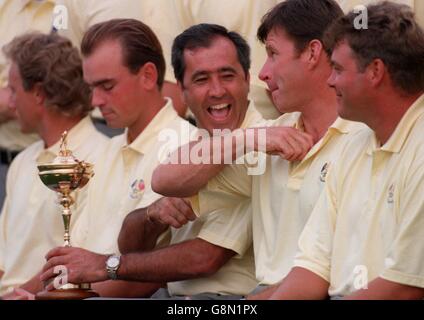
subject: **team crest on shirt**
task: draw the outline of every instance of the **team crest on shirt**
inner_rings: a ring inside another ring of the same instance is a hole
[[[324,164],[321,170],[320,176],[320,180],[321,182],[325,182],[326,180],[326,178],[330,164],[329,162],[328,162]]]
[[[394,196],[395,188],[394,184],[391,184],[389,188],[388,194],[387,203],[392,204],[394,201]]]
[[[145,184],[143,179],[137,179],[131,184],[131,188],[130,197],[133,199],[140,199],[142,196],[145,190]]]

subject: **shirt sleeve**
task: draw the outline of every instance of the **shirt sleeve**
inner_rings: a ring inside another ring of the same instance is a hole
[[[394,240],[385,259],[385,269],[381,275],[381,277],[387,280],[406,285],[417,287],[424,288],[424,243],[423,239],[424,221],[424,154],[415,165],[410,168],[408,175],[402,186],[395,186],[398,188],[404,188],[398,196],[399,200],[399,218],[398,231]]]
[[[227,165],[221,173],[209,181],[206,187],[199,191],[197,204],[198,210],[196,214],[201,215],[225,208],[231,210],[237,207],[239,203],[251,197],[251,189],[252,183],[251,176],[248,175],[246,166],[233,164],[235,165]]]
[[[231,210],[224,208],[211,213],[206,218],[206,220],[198,236],[197,237],[216,245],[235,251],[238,255],[243,256],[252,244],[252,212],[250,202],[250,200],[245,200],[237,205]]]

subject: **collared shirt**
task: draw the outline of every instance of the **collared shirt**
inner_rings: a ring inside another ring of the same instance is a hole
[[[404,116],[387,142],[382,147],[372,131],[362,133],[350,141],[342,151],[338,162],[330,173],[326,187],[305,228],[299,242],[300,250],[295,261],[295,265],[308,269],[320,276],[330,283],[329,296],[343,296],[352,293],[378,277],[401,284],[424,288],[424,244],[423,240],[424,220],[424,145],[421,140],[424,129],[424,94],[410,108]]]
[[[0,281],[0,294],[4,294],[7,289],[23,284],[40,271],[45,262],[45,256],[48,251],[57,246],[63,245],[64,227],[57,195],[43,184],[38,175],[37,165],[51,162],[58,154],[60,147],[60,141],[45,150],[43,141],[38,141],[19,154],[11,165],[8,173],[6,189],[7,194],[0,220],[0,270],[5,272]],[[78,159],[93,163],[96,170],[97,161],[102,149],[106,147],[108,139],[97,131],[87,116],[68,132],[68,147]],[[80,216],[80,211],[86,200],[86,187],[74,194],[75,203],[71,208],[72,215],[71,228]]]
[[[227,166],[216,178],[211,180],[206,188],[200,192],[199,203],[201,213],[210,212],[220,208],[231,208],[244,199],[251,199],[253,216],[253,239],[255,255],[256,275],[261,284],[271,285],[281,280],[291,269],[296,251],[298,238],[323,188],[328,170],[337,159],[340,150],[349,139],[351,135],[366,127],[361,124],[337,119],[318,143],[312,148],[301,162],[288,162],[277,156],[266,156],[266,170],[264,174],[255,176],[248,176],[244,165],[235,165]],[[284,114],[277,120],[265,123],[269,125],[294,126],[300,128],[300,113]]]
[[[84,211],[84,216],[72,231],[75,245],[96,252],[105,254],[118,252],[117,240],[123,221],[127,214],[136,209],[146,207],[162,197],[151,190],[151,180],[152,174],[157,165],[167,157],[171,151],[189,142],[191,132],[196,131],[188,122],[179,117],[173,108],[171,100],[167,98],[167,103],[142,132],[132,143],[128,144],[127,139],[127,132],[112,139],[108,147],[102,156],[102,162],[92,180],[89,192],[89,202]]]
[[[3,0],[0,4],[0,88],[7,85],[8,64],[1,48],[12,40],[16,36],[29,31],[39,31],[47,33],[51,30],[52,18],[52,12],[54,7],[55,1],[51,0],[40,1],[30,0]],[[34,142],[39,139],[35,134],[30,135],[21,133],[18,122],[13,120],[0,125],[0,148],[11,150],[20,151]]]
[[[252,224],[251,208],[250,201],[243,201],[238,204],[238,206],[229,212],[224,210],[201,216],[194,221],[187,224],[180,229],[171,228],[172,235],[171,244],[175,244],[192,239],[199,238],[213,244],[236,252],[236,255],[233,257],[214,274],[207,277],[168,283],[168,290],[171,295],[193,295],[207,292],[220,294],[241,295],[247,295],[257,284],[255,277],[255,273],[251,232]],[[250,127],[262,120],[262,118],[251,102],[244,119],[240,127],[245,128]]]

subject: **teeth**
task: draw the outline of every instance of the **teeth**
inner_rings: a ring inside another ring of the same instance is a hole
[[[209,107],[214,110],[218,110],[226,108],[230,105],[227,104],[221,104],[217,105],[211,106]]]

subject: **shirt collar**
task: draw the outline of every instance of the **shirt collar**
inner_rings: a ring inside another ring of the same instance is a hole
[[[151,152],[152,147],[158,140],[158,135],[160,131],[168,126],[170,122],[178,118],[179,117],[174,108],[171,99],[165,98],[167,100],[166,104],[156,115],[151,121],[148,125],[137,137],[131,144],[124,146],[127,148],[129,148],[137,152],[144,154]],[[127,142],[128,134],[127,129],[124,136]]]
[[[419,118],[424,114],[424,93],[415,101],[404,115],[389,139],[381,148],[374,132],[373,136],[368,147],[367,152],[370,156],[374,151],[379,150],[385,151],[393,153],[399,153],[407,140],[409,135],[417,120]]]
[[[246,111],[245,117],[244,118],[240,126],[243,129],[251,127],[251,126],[264,120],[260,113],[257,110],[253,102],[250,102]]]

